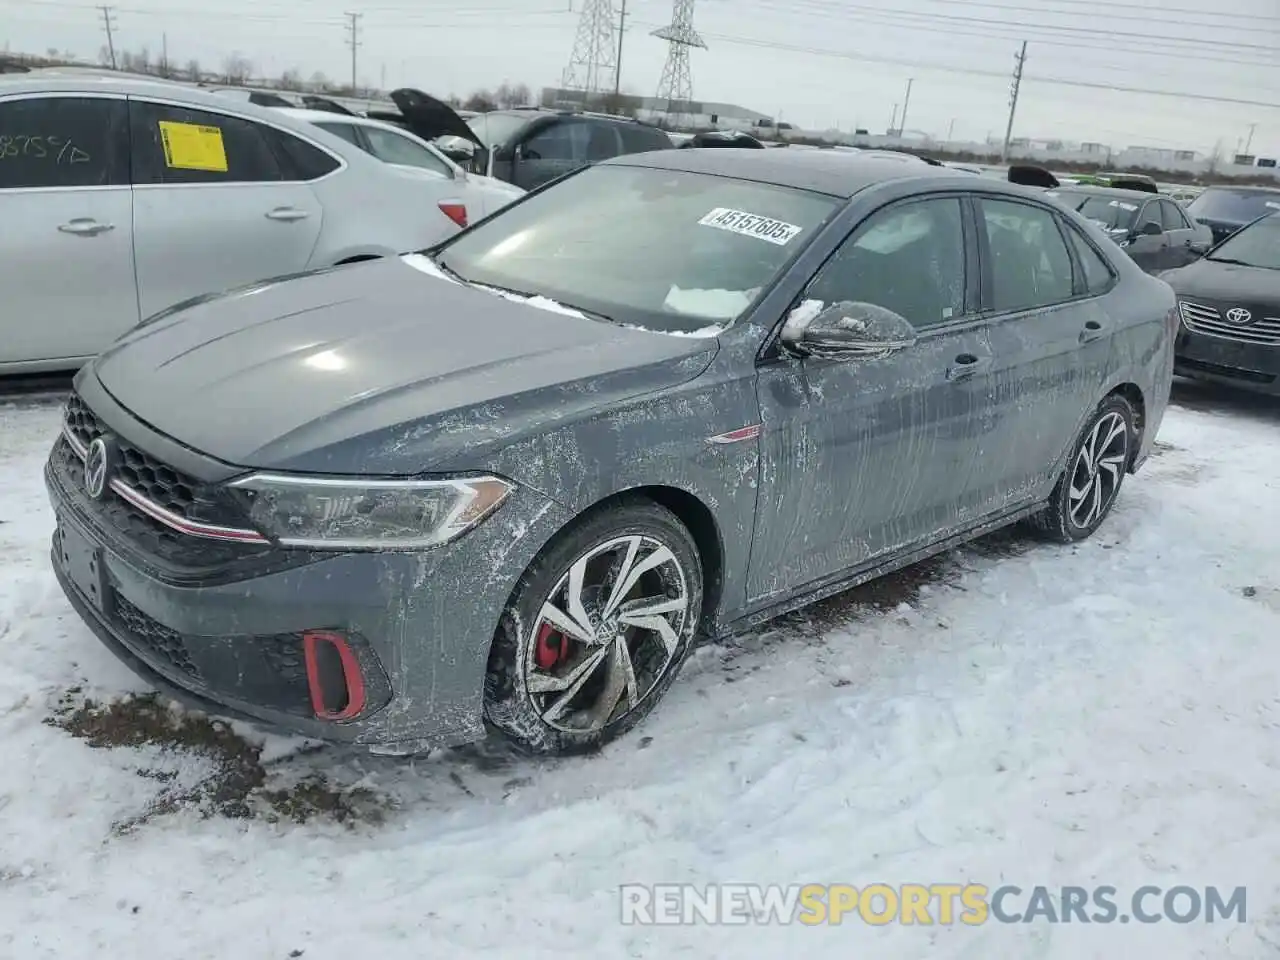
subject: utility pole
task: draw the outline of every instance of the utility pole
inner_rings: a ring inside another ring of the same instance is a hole
[[[888,136],[894,136],[897,122],[898,110],[899,105],[895,102],[893,109],[891,120],[891,123],[888,130]]]
[[[1023,41],[1018,55],[1016,59],[1016,63],[1011,90],[1009,115],[1001,155],[1001,163],[1007,162],[1010,143],[1020,89],[1026,57],[1027,41]]]
[[[1243,152],[1247,155],[1250,153],[1251,145],[1257,124],[1252,122],[1249,127],[1249,135],[1245,144],[1244,150]]]
[[[622,64],[623,43],[627,16],[627,9],[626,0],[621,0],[621,5],[618,35],[618,43],[615,66],[614,97],[614,110],[621,110],[618,102],[620,94],[620,83]]]
[[[169,62],[167,50],[167,31],[162,34],[162,53],[161,58],[162,76],[167,77],[170,75]]]
[[[114,45],[113,34],[112,7],[104,5],[99,7],[102,12],[108,47],[110,61],[112,70],[118,69]]]
[[[901,118],[899,125],[899,136],[901,136],[905,130],[905,126],[914,79],[912,78],[907,81],[906,90]]]
[[[947,142],[950,143],[952,139],[954,128],[956,122],[955,118],[952,118],[949,123],[947,138]]]
[[[357,88],[357,50],[360,45],[358,38],[359,19],[364,15],[347,11],[344,15],[349,18],[348,30],[350,34],[348,42],[351,49],[351,81],[352,97],[356,96]]]

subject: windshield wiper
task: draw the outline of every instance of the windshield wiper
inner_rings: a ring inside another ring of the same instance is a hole
[[[436,267],[444,273],[450,278],[460,283],[467,284],[471,283],[444,263],[439,258],[426,253],[421,254],[427,259]]]
[[[528,300],[539,299],[552,303],[567,310],[571,310],[593,320],[615,324],[620,322],[611,317],[546,295],[542,293],[521,290],[489,283],[476,283],[472,285],[507,294]]]
[[[1212,256],[1206,256],[1203,259],[1226,264],[1247,266],[1252,267],[1260,267],[1260,265],[1251,263],[1237,259]]]

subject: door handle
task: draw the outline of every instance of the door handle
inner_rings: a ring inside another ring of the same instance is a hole
[[[1086,323],[1079,336],[1079,343],[1086,343],[1101,338],[1105,333],[1105,329],[1104,325],[1096,321],[1091,320]]]
[[[946,370],[946,379],[953,382],[966,379],[989,367],[992,361],[991,356],[980,356],[969,353],[964,353],[957,356],[953,362]]]
[[[290,207],[279,207],[270,211],[265,214],[266,218],[279,221],[291,222],[301,220],[307,218],[310,214],[306,211]]]
[[[100,223],[90,218],[77,218],[62,224],[57,228],[60,232],[80,236],[92,237],[114,229],[114,224]]]

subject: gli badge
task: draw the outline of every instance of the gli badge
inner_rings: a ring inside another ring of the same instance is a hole
[[[1248,324],[1252,319],[1252,315],[1250,311],[1241,307],[1236,307],[1227,311],[1226,315],[1226,319],[1233,324],[1240,325]]]
[[[113,449],[106,437],[97,437],[88,445],[84,463],[84,484],[86,493],[92,498],[100,499],[107,488]]]

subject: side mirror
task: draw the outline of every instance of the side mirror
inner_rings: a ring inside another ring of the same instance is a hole
[[[783,346],[798,355],[837,360],[880,358],[914,345],[917,339],[915,330],[906,319],[892,311],[871,303],[845,301],[824,308],[818,301],[808,301],[793,310],[780,335]]]
[[[1148,221],[1144,223],[1139,231],[1139,235],[1148,236],[1161,236],[1164,232],[1162,225],[1154,221]]]

